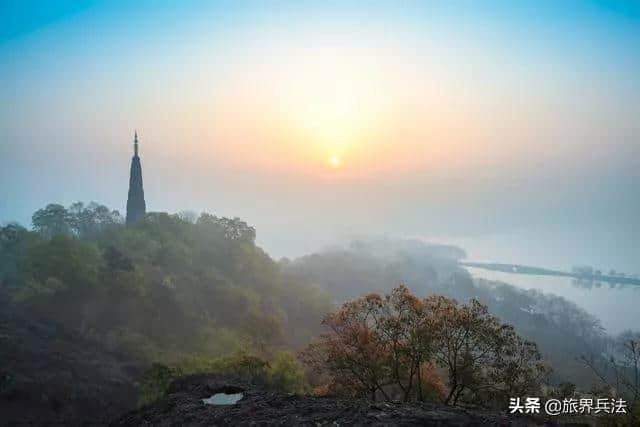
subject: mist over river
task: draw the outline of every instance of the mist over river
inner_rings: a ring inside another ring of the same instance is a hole
[[[627,285],[623,286],[604,283],[579,282],[574,279],[566,277],[544,276],[514,274],[487,270],[471,267],[465,267],[474,278],[479,278],[507,283],[526,290],[533,289],[547,293],[551,293],[566,298],[600,319],[604,328],[611,334],[616,334],[628,329],[635,330],[640,322],[640,312],[637,308],[640,304],[640,287]]]

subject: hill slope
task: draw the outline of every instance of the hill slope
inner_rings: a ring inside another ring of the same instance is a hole
[[[1,425],[104,425],[112,418],[136,406],[137,396],[134,382],[139,372],[138,366],[124,363],[119,357],[104,350],[98,343],[87,340],[50,321],[39,320],[0,306],[0,412],[2,416]]]

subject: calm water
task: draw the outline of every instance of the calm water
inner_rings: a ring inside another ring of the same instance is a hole
[[[235,393],[231,394],[225,393],[217,393],[206,399],[202,399],[204,404],[217,405],[231,405],[237,403],[243,397],[243,393]]]
[[[547,276],[521,275],[486,270],[470,267],[466,268],[474,277],[505,282],[523,289],[535,289],[547,293],[552,293],[570,300],[588,312],[598,317],[608,332],[615,334],[627,329],[640,330],[640,286],[613,286],[603,282],[598,288],[595,283],[589,287],[590,284],[578,284],[571,278]]]

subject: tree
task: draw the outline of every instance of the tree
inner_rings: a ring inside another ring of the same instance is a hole
[[[44,283],[48,278],[53,277],[61,281],[71,289],[86,290],[95,283],[99,261],[99,257],[96,248],[92,245],[80,241],[69,236],[61,235],[56,235],[51,238],[29,248],[26,254],[24,269],[26,274],[36,280]]]
[[[76,202],[68,208],[71,226],[76,235],[84,239],[94,238],[100,232],[119,225],[123,225],[124,220],[118,211],[111,211],[106,206],[93,202],[89,203],[86,207],[82,202]]]
[[[255,228],[251,227],[245,222],[236,217],[232,219],[223,217],[219,217],[206,213],[202,213],[197,221],[197,225],[207,226],[210,228],[215,228],[220,232],[221,232],[225,239],[243,241],[252,243],[255,241],[256,233]]]
[[[492,401],[503,402],[503,398],[514,395],[518,396],[536,391],[550,372],[549,366],[544,363],[535,343],[519,337],[511,325],[503,324],[495,317],[490,314],[487,307],[474,299],[463,305],[459,305],[452,299],[436,296],[425,299],[436,320],[435,327],[438,342],[434,356],[436,363],[447,370],[449,391],[444,403],[455,404],[462,399],[488,404]]]
[[[108,246],[105,250],[103,254],[103,258],[105,263],[109,270],[116,271],[121,271],[130,272],[134,271],[134,266],[130,258],[123,255],[122,252],[117,249],[113,246]]]
[[[247,333],[254,348],[264,354],[268,353],[267,346],[270,345],[284,344],[282,325],[282,321],[273,315],[266,315],[253,311],[246,316],[246,326]]]
[[[34,240],[34,237],[39,238],[39,236],[32,236],[36,233],[31,233],[26,229],[18,224],[10,223],[3,227],[0,227],[0,289],[16,281],[18,277],[22,272],[22,268],[21,264],[24,247],[30,242]]]
[[[340,310],[325,317],[322,323],[330,328],[330,333],[321,335],[320,340],[309,346],[302,354],[303,359],[318,371],[327,370],[331,373],[338,386],[349,389],[355,393],[365,395],[375,400],[378,393],[388,400],[392,399],[390,393],[398,389],[402,399],[406,401],[413,397],[422,398],[422,388],[420,370],[423,363],[429,360],[433,344],[433,319],[422,301],[411,294],[406,287],[400,286],[384,297],[374,294],[344,304]]]
[[[374,294],[344,304],[337,312],[327,315],[323,322],[330,329],[301,353],[302,359],[318,373],[328,375],[335,389],[342,389],[354,395],[367,396],[374,400],[378,394],[389,400],[397,390],[403,400],[423,400],[425,396],[423,380],[427,376],[430,389],[443,397],[444,403],[455,404],[466,398],[475,402],[488,403],[493,399],[501,398],[510,393],[522,394],[536,391],[549,370],[543,362],[535,344],[519,337],[511,326],[502,324],[488,312],[487,307],[474,300],[461,306],[453,300],[442,296],[432,296],[420,299],[411,294],[406,287],[400,286],[384,297]],[[445,368],[448,378],[448,389],[445,396],[440,383],[434,377],[434,365]]]
[[[301,354],[301,359],[319,374],[327,373],[331,376],[333,388],[342,388],[357,396],[368,396],[374,401],[378,392],[386,399],[390,399],[384,388],[389,384],[391,368],[387,349],[382,345],[383,341],[377,330],[376,322],[381,316],[382,298],[375,293],[351,302],[345,303],[339,311],[326,315],[322,323],[329,328],[330,332],[320,336],[319,340],[309,345]]]
[[[17,305],[79,331],[93,339],[103,340],[109,348],[154,361],[166,362],[178,355],[201,354],[215,357],[243,345],[263,356],[276,356],[276,349],[301,346],[318,331],[321,317],[332,305],[329,295],[283,273],[281,266],[255,244],[255,230],[243,221],[204,214],[194,223],[193,218],[161,212],[151,213],[134,227],[124,227],[118,214],[97,203],[86,204],[78,202],[66,209],[59,205],[49,205],[34,214],[34,231],[14,225],[0,226],[0,299]],[[282,356],[273,380],[284,385],[291,383],[288,359]],[[251,362],[240,370],[253,370]]]
[[[630,410],[640,419],[640,333],[627,331],[619,335],[614,341],[611,349],[606,356],[606,362],[602,363],[601,359],[594,356],[582,356],[580,359],[583,364],[591,370],[607,389],[614,390],[614,394],[623,396],[628,402]]]
[[[33,214],[32,219],[32,223],[35,230],[46,237],[50,237],[61,234],[72,234],[72,226],[71,222],[72,217],[68,210],[59,204],[49,204],[44,209],[40,209]]]
[[[384,343],[388,342],[389,347],[388,351],[392,368],[391,376],[403,394],[403,400],[407,401],[412,395],[414,382],[417,387],[417,396],[421,401],[423,397],[422,379],[420,372],[422,365],[431,358],[435,339],[434,326],[436,320],[428,310],[425,301],[416,297],[404,286],[400,286],[385,296],[381,309],[382,313],[377,326]]]
[[[184,210],[184,211],[179,212],[178,215],[180,219],[191,224],[195,224],[196,223],[198,218],[198,214],[196,212],[188,210]]]

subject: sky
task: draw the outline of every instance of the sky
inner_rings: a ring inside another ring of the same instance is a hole
[[[138,132],[148,210],[176,212],[187,210],[241,217],[257,228],[258,243],[274,256],[297,256],[356,235],[386,235],[460,244],[474,260],[527,263],[562,269],[582,263],[640,273],[640,168],[640,1],[449,1],[445,2],[251,1],[5,1],[0,2],[0,222],[16,221],[29,226],[32,212],[52,202],[97,201],[124,213],[134,129]]]

